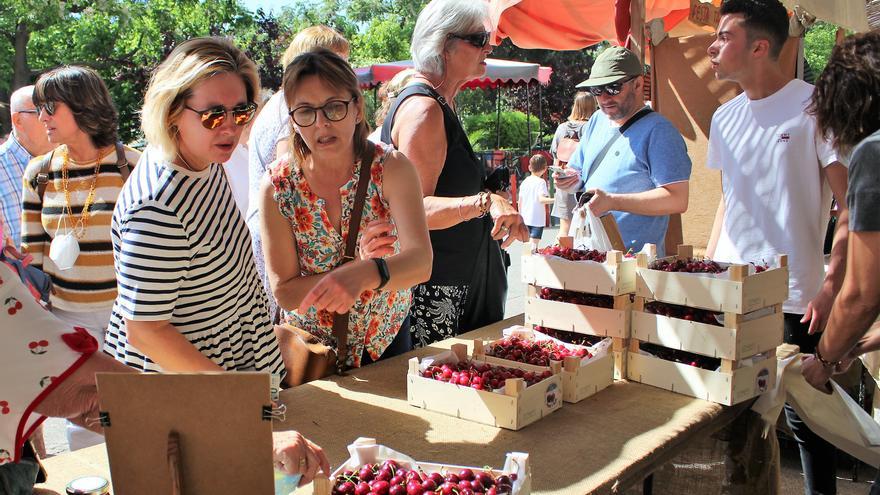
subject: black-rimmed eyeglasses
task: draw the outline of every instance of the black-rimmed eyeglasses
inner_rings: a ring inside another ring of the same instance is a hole
[[[478,48],[484,48],[488,44],[490,37],[490,33],[487,31],[484,31],[476,33],[462,35],[454,34],[449,34],[447,38],[456,39],[460,39]]]
[[[598,97],[604,92],[610,96],[616,96],[622,91],[623,85],[639,76],[633,76],[624,80],[604,85],[589,87],[588,90],[593,96]]]
[[[321,111],[327,120],[334,122],[340,121],[346,118],[349,110],[349,104],[358,98],[353,96],[350,100],[332,100],[319,107],[304,106],[300,106],[290,111],[289,114],[295,123],[301,127],[308,127],[314,124],[317,119],[317,112]]]

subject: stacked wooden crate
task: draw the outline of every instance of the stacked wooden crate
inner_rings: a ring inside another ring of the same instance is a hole
[[[786,256],[781,255],[773,266],[760,273],[750,274],[749,265],[721,264],[727,270],[721,274],[669,272],[649,268],[646,261],[642,261],[637,270],[636,296],[632,313],[631,337],[627,362],[627,378],[680,393],[728,405],[748,400],[774,386],[776,377],[775,348],[783,342],[783,317],[781,304],[788,296],[788,272]],[[646,312],[645,307],[653,301],[692,308],[696,312],[712,311],[723,315],[716,324],[707,324],[699,317],[695,321]],[[693,253],[691,246],[680,246],[677,259],[692,259]],[[692,362],[690,357],[682,357],[682,351],[696,355]]]

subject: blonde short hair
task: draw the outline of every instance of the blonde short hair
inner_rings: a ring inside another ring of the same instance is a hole
[[[571,121],[584,121],[590,118],[595,111],[596,108],[595,101],[591,94],[585,91],[580,91],[576,93],[571,112],[568,118]]]
[[[337,31],[325,25],[315,25],[299,31],[281,57],[281,64],[284,69],[299,55],[317,48],[326,48],[346,59],[350,51],[350,45],[347,39]]]
[[[162,153],[166,159],[171,160],[178,154],[177,129],[173,123],[183,111],[187,100],[192,94],[193,88],[214,75],[222,73],[232,73],[240,76],[245,86],[248,102],[255,102],[260,88],[260,84],[256,66],[249,58],[228,39],[217,37],[203,37],[188,40],[178,45],[156,69],[152,76],[144,98],[144,105],[142,111],[142,129],[148,142]]]

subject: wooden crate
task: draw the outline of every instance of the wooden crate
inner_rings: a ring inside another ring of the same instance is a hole
[[[524,320],[526,325],[536,325],[561,330],[590,335],[623,338],[628,338],[630,334],[630,313],[631,303],[629,294],[614,296],[614,309],[582,305],[542,299],[538,296],[539,287],[530,284],[527,288],[527,298],[525,304],[525,315]]]
[[[778,255],[777,267],[755,275],[748,275],[748,265],[728,265],[729,279],[700,274],[675,272],[665,272],[647,268],[647,258],[641,258],[637,269],[636,296],[645,298],[675,304],[728,313],[744,314],[752,311],[784,302],[788,297],[788,271],[786,255]],[[678,258],[688,258],[693,256],[693,247],[681,245],[678,254]]]
[[[400,465],[410,469],[417,468],[425,472],[458,472],[464,469],[470,469],[476,472],[485,471],[490,473],[494,476],[516,474],[517,480],[514,484],[512,495],[528,495],[531,491],[531,470],[528,453],[514,452],[506,454],[503,467],[499,469],[486,467],[472,467],[419,461],[415,461],[415,465],[407,460],[385,455],[390,449],[378,444],[374,438],[361,437],[348,447],[352,456],[338,467],[328,478],[319,474],[313,481],[313,495],[331,495],[336,478],[345,471],[355,469],[364,464],[377,464],[389,459],[397,461]],[[411,457],[404,454],[400,457]]]
[[[587,398],[610,386],[613,380],[614,370],[614,356],[610,350],[605,356],[591,360],[581,367],[581,359],[576,357],[567,357],[561,362],[554,362],[548,367],[530,365],[486,355],[485,346],[491,346],[495,341],[484,342],[479,340],[475,340],[473,358],[492,364],[509,367],[520,367],[529,371],[542,372],[550,370],[557,374],[561,368],[563,398],[564,402],[575,403]]]
[[[645,299],[636,298],[632,314],[632,330],[631,335],[634,340],[648,342],[670,348],[733,361],[774,349],[783,342],[783,315],[780,303],[772,307],[772,313],[762,317],[745,321],[743,315],[729,312],[724,314],[724,327],[644,312]]]
[[[767,353],[766,357],[750,366],[745,366],[735,369],[726,369],[722,361],[722,370],[714,371],[641,354],[637,350],[637,340],[627,356],[627,375],[628,379],[678,393],[726,405],[732,405],[752,398],[775,386],[776,379],[777,361],[774,350]]]
[[[556,374],[534,385],[527,387],[523,379],[517,378],[506,380],[504,394],[455,385],[420,376],[418,357],[409,360],[409,369],[407,377],[407,397],[410,404],[417,407],[484,424],[514,430],[520,429],[538,420],[560,408],[562,404],[562,374]],[[467,360],[467,346],[463,344],[453,344],[452,349],[460,360]],[[528,370],[527,365],[516,363],[508,367]],[[479,363],[485,361],[473,360]]]
[[[608,251],[605,263],[586,261],[570,261],[557,257],[534,254],[523,257],[521,268],[523,283],[544,287],[615,296],[632,293],[636,290],[636,272],[637,262],[635,258],[624,258],[620,251]]]

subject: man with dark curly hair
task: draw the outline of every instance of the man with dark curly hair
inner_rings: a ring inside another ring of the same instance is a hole
[[[725,0],[721,6],[721,16],[716,39],[708,51],[717,79],[737,82],[744,92],[720,107],[712,117],[707,163],[710,168],[722,170],[722,195],[706,254],[719,261],[745,263],[774,259],[777,254],[787,254],[789,258],[789,298],[783,305],[785,342],[798,345],[803,353],[813,352],[843,278],[846,257],[847,215],[846,205],[847,169],[839,160],[831,142],[818,131],[816,119],[805,111],[814,88],[784,70],[779,63],[779,56],[788,37],[789,19],[787,9],[777,0]],[[807,494],[832,494],[836,492],[836,449],[809,430],[790,406],[786,405],[786,417],[799,445]],[[831,208],[832,192],[841,208],[830,265],[826,274],[823,256],[824,235]]]

